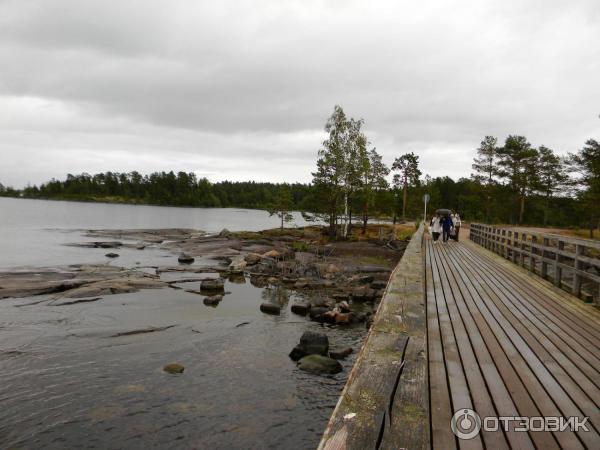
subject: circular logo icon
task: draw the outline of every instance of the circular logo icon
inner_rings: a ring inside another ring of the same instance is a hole
[[[476,412],[467,408],[456,411],[451,420],[451,428],[454,434],[460,439],[468,440],[474,438],[479,432],[481,428],[481,418]]]

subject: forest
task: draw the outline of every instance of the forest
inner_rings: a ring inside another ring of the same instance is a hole
[[[423,176],[418,155],[412,152],[399,155],[389,168],[384,164],[381,156],[363,133],[364,121],[347,117],[341,107],[336,106],[325,126],[328,136],[319,150],[312,182],[308,184],[224,181],[213,183],[192,173],[169,171],[143,175],[136,171],[125,173],[115,172],[69,175],[63,180],[53,179],[38,186],[31,186],[18,190],[0,184],[0,196],[198,207],[236,207],[264,209],[280,216],[282,225],[290,218],[289,211],[307,212],[306,217],[326,221],[331,235],[346,236],[354,221],[365,227],[370,217],[386,218],[394,221],[421,219],[423,212],[422,196],[426,193],[430,194],[429,210],[443,207],[458,211],[463,220],[505,224],[585,228],[591,231],[599,227],[600,217],[600,142],[590,138],[579,150],[562,157],[545,146],[534,147],[524,136],[510,135],[502,142],[492,136],[485,136],[475,151],[471,176],[454,180],[448,177]]]

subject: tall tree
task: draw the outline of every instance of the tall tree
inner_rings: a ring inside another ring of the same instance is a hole
[[[590,233],[590,238],[593,238],[593,232],[595,228],[600,228],[600,143],[593,139],[589,139],[584,147],[575,154],[569,154],[568,161],[572,171],[578,174],[578,178],[574,181],[580,188],[578,197],[582,204],[584,213],[588,220],[588,226]]]
[[[396,170],[400,173],[395,174],[393,180],[394,180],[394,184],[397,188],[401,187],[403,192],[402,209],[402,218],[406,220],[406,211],[408,190],[409,186],[414,186],[418,185],[421,172],[418,167],[418,156],[411,152],[401,156],[395,160],[392,166],[392,170]]]
[[[481,183],[484,187],[486,214],[486,222],[490,222],[490,212],[493,189],[495,181],[494,179],[498,174],[499,169],[497,165],[498,155],[497,138],[492,136],[486,136],[477,150],[477,154],[473,161],[472,167],[476,173],[472,175],[473,179]]]
[[[544,146],[538,147],[538,156],[536,170],[537,175],[536,179],[537,183],[536,190],[540,192],[544,198],[544,207],[543,226],[547,225],[551,199],[557,191],[565,186],[569,179],[566,169],[566,165],[565,161],[554,153],[554,151]]]
[[[499,160],[499,176],[507,180],[510,187],[516,195],[518,208],[518,224],[522,224],[524,216],[526,199],[536,185],[537,175],[536,170],[538,154],[537,150],[533,148],[524,136],[517,136],[511,135],[506,138],[504,146],[498,150]]]
[[[363,208],[363,221],[362,234],[366,233],[367,224],[369,217],[369,207],[373,204],[374,196],[379,190],[385,189],[389,186],[385,177],[389,174],[389,168],[383,163],[381,155],[373,148],[362,159],[362,186]]]

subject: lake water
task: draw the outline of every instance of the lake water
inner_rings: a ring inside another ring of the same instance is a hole
[[[306,329],[327,333],[332,347],[352,346],[357,352],[365,335],[364,325],[347,328],[321,325],[291,313],[290,306],[297,294],[281,288],[256,288],[243,278],[227,281],[225,289],[230,292],[216,308],[205,306],[198,295],[170,288],[107,296],[95,302],[58,306],[48,297],[0,300],[0,448],[25,449],[121,448],[300,449],[315,448],[351,368],[356,353],[343,362],[344,371],[334,376],[317,376],[299,371],[287,355]],[[65,243],[85,241],[84,230],[111,228],[195,228],[211,232],[226,228],[233,230],[259,230],[277,226],[277,219],[260,210],[169,208],[0,198],[0,268],[52,266],[80,263],[106,263],[105,250],[64,246]],[[142,251],[121,249],[118,265],[171,264],[176,256],[159,247]],[[277,302],[283,306],[281,316],[263,315],[258,307],[264,300]],[[167,375],[161,367],[174,360],[186,366],[183,375]],[[151,327],[170,327],[158,332],[114,337],[120,333]],[[302,218],[296,215],[296,224],[303,225]]]

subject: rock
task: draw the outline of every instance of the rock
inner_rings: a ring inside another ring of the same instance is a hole
[[[261,312],[268,314],[277,315],[279,315],[281,311],[281,307],[278,305],[271,303],[261,303],[260,308]]]
[[[356,301],[372,301],[376,295],[376,291],[372,289],[365,286],[361,286],[353,290],[352,295],[352,299]]]
[[[369,275],[365,276],[359,276],[355,278],[355,281],[359,283],[360,284],[368,284],[373,282],[374,281],[374,277]]]
[[[255,276],[251,276],[250,281],[251,284],[256,287],[260,288],[264,287],[268,285],[266,278],[262,277]]]
[[[332,294],[332,298],[336,300],[345,300],[349,298],[350,294],[346,292],[339,292]]]
[[[178,262],[184,264],[190,264],[194,262],[196,260],[192,256],[186,253],[181,253],[178,258]]]
[[[353,351],[352,347],[348,347],[338,350],[334,350],[329,352],[329,356],[334,359],[343,359],[350,355]]]
[[[344,325],[350,324],[354,322],[354,314],[350,312],[348,313],[337,313],[334,318],[334,322],[337,324]]]
[[[99,248],[117,248],[122,246],[122,243],[117,241],[111,241],[107,242],[95,242],[94,245]]]
[[[276,277],[269,277],[267,280],[268,283],[271,284],[277,284],[279,283],[279,279]]]
[[[111,258],[115,258],[119,257],[119,254],[115,253],[109,253],[105,254],[106,257]]]
[[[178,374],[183,373],[184,369],[184,366],[180,364],[176,363],[169,363],[163,367],[163,370],[168,373],[173,374]]]
[[[221,230],[218,236],[227,238],[231,236],[231,232],[226,228],[225,228]]]
[[[317,374],[335,374],[341,372],[343,369],[339,361],[325,356],[313,354],[306,356],[299,360],[298,367],[301,370]]]
[[[302,335],[299,343],[292,351],[289,356],[292,360],[296,361],[305,356],[314,354],[326,356],[328,354],[329,346],[329,342],[326,334],[309,331],[305,331]]]
[[[345,300],[341,302],[340,302],[338,306],[341,312],[346,313],[351,311],[350,308],[349,304]]]
[[[328,323],[336,323],[336,317],[339,313],[335,311],[328,311],[323,314],[322,315],[323,320]]]
[[[357,273],[358,272],[367,273],[371,273],[390,272],[390,269],[385,267],[377,266],[371,266],[365,265],[367,266],[360,266],[356,268]]]
[[[245,276],[242,274],[229,274],[228,278],[226,279],[232,283],[239,284],[245,284],[246,280]]]
[[[233,257],[228,267],[229,272],[235,274],[239,274],[243,273],[245,268],[247,264],[244,257],[240,255]]]
[[[144,250],[146,246],[144,244],[140,243],[141,244],[138,244],[134,247],[138,250]]]
[[[245,254],[244,260],[246,261],[247,265],[254,265],[260,262],[262,258],[260,254],[254,253],[250,253],[246,255]]]
[[[204,298],[203,301],[204,304],[210,306],[214,306],[218,305],[221,300],[223,299],[223,295],[215,295],[213,296],[209,296]]]
[[[310,308],[310,304],[302,303],[294,303],[291,307],[291,311],[296,314],[300,315],[305,316],[309,313]]]
[[[262,256],[266,258],[280,259],[281,257],[281,253],[276,250],[272,250],[263,254]]]
[[[288,284],[296,283],[298,279],[297,278],[297,277],[284,276],[283,278],[282,276],[282,282]]]
[[[214,279],[210,279],[204,280],[201,282],[200,289],[202,291],[224,291],[224,283],[222,279],[218,278]]]
[[[314,320],[322,322],[324,320],[322,315],[329,311],[329,309],[325,307],[311,307],[309,311],[309,317]]]

